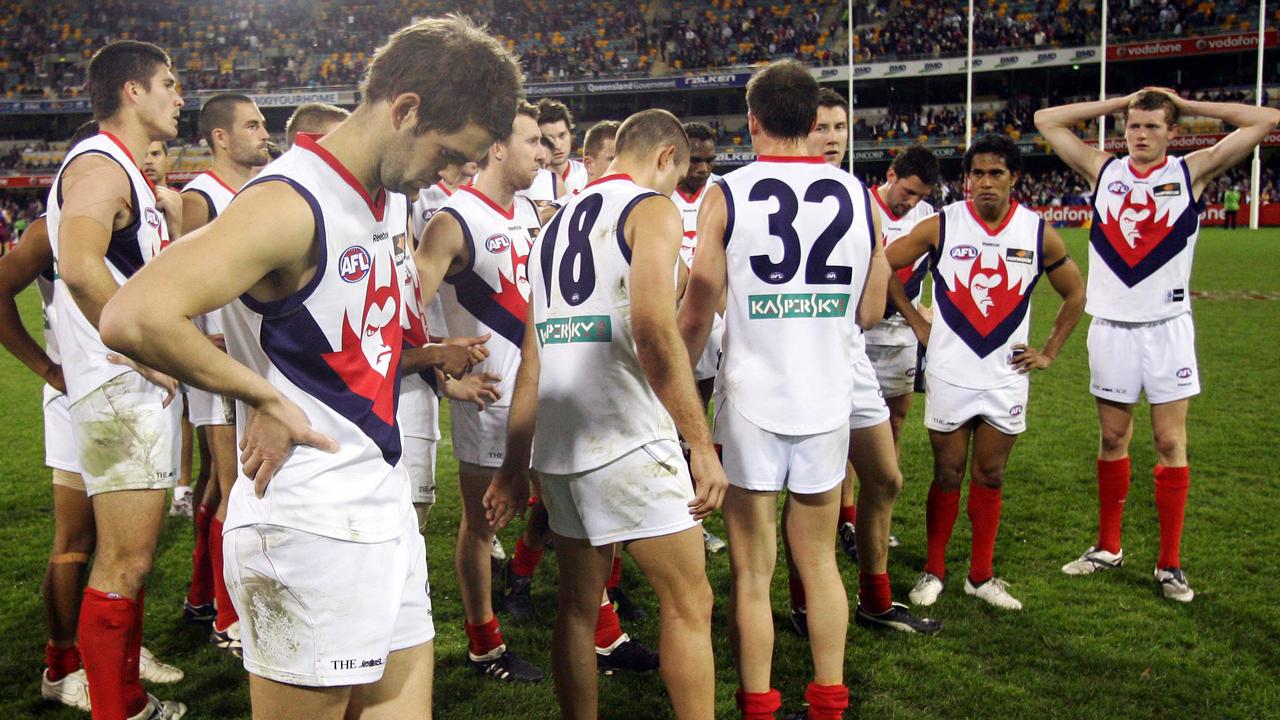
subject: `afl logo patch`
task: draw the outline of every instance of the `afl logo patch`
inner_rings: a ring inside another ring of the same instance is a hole
[[[1114,194],[1125,194],[1129,193],[1131,189],[1129,185],[1121,181],[1118,180],[1111,183],[1107,186],[1108,191]]]
[[[437,210],[433,209],[424,209],[422,212],[422,219],[424,222],[428,221],[436,214]]]
[[[978,251],[973,245],[960,245],[950,249],[950,255],[953,259],[960,260],[970,260],[978,257]]]
[[[160,213],[153,207],[146,207],[144,210],[144,219],[147,224],[154,229],[159,229],[160,225]]]
[[[1176,373],[1176,377],[1180,379],[1186,379],[1191,377],[1192,373],[1192,369],[1188,367],[1184,367],[1179,369]]]
[[[505,234],[494,234],[485,240],[485,247],[490,253],[497,254],[507,252],[511,246],[511,241]]]
[[[343,251],[339,261],[339,272],[341,277],[345,282],[354,283],[364,279],[369,272],[370,264],[370,256],[367,250],[360,246],[352,246]]]
[[[1022,415],[1024,409],[1022,405],[1013,405],[1009,410],[1009,415],[1013,417],[1017,417]]]

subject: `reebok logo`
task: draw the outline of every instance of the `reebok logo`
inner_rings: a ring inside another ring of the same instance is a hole
[[[748,298],[749,319],[829,318],[846,317],[850,295],[841,293],[802,293],[753,295]]]
[[[566,318],[551,318],[536,325],[540,345],[593,342],[611,342],[611,319],[605,315],[585,315]]]

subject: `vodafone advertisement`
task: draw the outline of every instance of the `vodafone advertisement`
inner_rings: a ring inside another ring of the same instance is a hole
[[[1092,219],[1093,210],[1091,206],[1027,206],[1045,218],[1047,222],[1056,227],[1087,227]],[[1260,208],[1259,226],[1280,226],[1280,203],[1264,203]],[[1224,226],[1225,212],[1221,204],[1208,205],[1201,215],[1201,226]],[[1241,208],[1237,215],[1237,224],[1241,227],[1248,227],[1250,209],[1248,204],[1242,203]]]
[[[1107,47],[1107,58],[1112,61],[1139,60],[1185,55],[1256,50],[1258,43],[1257,33],[1238,33],[1234,34],[1207,36],[1198,36],[1138,42]],[[1273,29],[1264,32],[1264,46],[1267,48],[1276,47],[1278,31]]]

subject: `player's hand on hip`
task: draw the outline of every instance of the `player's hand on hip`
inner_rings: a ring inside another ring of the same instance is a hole
[[[486,513],[486,520],[493,529],[504,529],[516,517],[523,517],[528,505],[530,481],[528,469],[514,470],[502,466],[495,472],[490,484],[483,497],[483,503]]]
[[[489,356],[490,352],[485,345],[492,337],[492,333],[486,333],[485,335],[479,336],[453,337],[445,338],[442,342],[447,345],[452,345],[465,348],[470,352],[473,364],[481,362]]]
[[[268,483],[279,470],[297,445],[304,445],[329,453],[335,453],[340,449],[336,440],[313,429],[303,411],[295,404],[282,396],[262,404],[250,412],[240,444],[241,453],[240,460],[244,474],[254,481],[256,497],[260,498],[264,496]]]
[[[62,365],[54,363],[49,366],[42,377],[46,383],[59,392],[65,395],[67,391],[65,381]]]
[[[693,448],[689,455],[690,471],[695,485],[695,497],[687,503],[691,513],[696,520],[703,520],[721,507],[729,482],[719,459],[713,449],[709,447],[703,449]]]
[[[178,381],[173,377],[136,362],[128,357],[112,353],[107,355],[107,360],[111,363],[128,367],[139,373],[145,380],[158,387],[165,392],[165,396],[161,406],[167,408],[175,397],[178,385]]]
[[[911,328],[919,344],[927,346],[931,333],[931,317],[924,317],[924,321],[912,324]]]
[[[452,400],[475,403],[479,410],[484,411],[488,405],[497,401],[502,397],[501,393],[496,384],[502,380],[501,376],[494,373],[484,372],[469,374],[459,379],[446,378],[442,387],[445,395]]]
[[[1052,364],[1054,359],[1030,346],[1021,343],[1012,346],[1013,356],[1010,362],[1019,373],[1026,374],[1033,370],[1046,369]]]

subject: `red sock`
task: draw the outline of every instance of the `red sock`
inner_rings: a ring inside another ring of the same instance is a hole
[[[940,578],[945,576],[945,559],[946,551],[958,514],[960,491],[944,491],[935,483],[930,486],[926,508],[927,558],[924,571]]]
[[[145,693],[140,682],[140,654],[144,624],[145,586],[138,593],[133,602],[134,614],[134,621],[131,627],[126,648],[125,663],[125,697],[141,696],[145,698]],[[140,712],[140,707],[132,712]]]
[[[1097,460],[1097,474],[1099,505],[1099,529],[1097,547],[1111,553],[1118,553],[1121,548],[1121,530],[1124,507],[1130,483],[1131,471],[1129,457],[1116,460]]]
[[[859,572],[859,602],[865,612],[878,615],[888,611],[892,604],[889,573],[874,574],[863,572]]]
[[[465,623],[465,628],[469,643],[469,652],[475,656],[482,656],[503,645],[504,641],[498,621],[495,615],[487,622],[476,625]]]
[[[993,575],[993,558],[995,543],[999,525],[1002,506],[1002,487],[990,488],[974,482],[970,482],[967,511],[972,525],[971,560],[969,576],[970,583],[977,585],[990,579]]]
[[[211,523],[209,532],[210,554],[212,563],[214,595],[217,614],[214,624],[215,630],[224,631],[234,623],[238,621],[238,616],[228,592],[224,575],[223,536],[224,522],[214,518]]]
[[[81,662],[78,647],[74,645],[67,647],[57,647],[50,641],[46,643],[45,654],[45,664],[47,668],[47,676],[50,681],[55,682],[81,668]]]
[[[839,511],[839,525],[847,524],[856,525],[856,504],[849,504],[851,505],[841,507]]]
[[[806,688],[805,699],[809,704],[807,715],[808,720],[842,720],[844,711],[848,707],[850,694],[848,688],[843,685],[834,685],[824,686],[810,682]]]
[[[594,639],[596,648],[610,650],[623,635],[619,618],[611,603],[604,602],[600,605]]]
[[[192,575],[187,598],[188,603],[196,606],[206,604],[214,600],[213,576],[209,550],[209,537],[210,525],[214,514],[212,509],[206,504],[198,504],[194,510],[195,548],[192,555]]]
[[[771,689],[767,692],[749,693],[739,689],[736,694],[737,707],[741,713],[742,720],[775,720],[775,714],[781,707],[781,693],[775,689]]]
[[[1180,567],[1179,550],[1190,478],[1189,467],[1169,467],[1157,464],[1154,469],[1155,481],[1155,500],[1158,514],[1160,531],[1160,549],[1158,563],[1159,569]]]
[[[789,569],[788,580],[790,595],[790,604],[792,608],[805,608],[807,604],[807,600],[804,586],[800,577],[794,570]]]
[[[522,536],[517,540],[514,554],[511,564],[511,569],[514,574],[520,577],[532,577],[543,554],[543,549],[534,550],[528,547]]]
[[[108,594],[88,586],[83,594],[78,631],[83,662],[90,687],[90,699],[94,709],[95,720],[125,720],[141,711],[147,701],[145,694],[134,694],[126,683],[126,659],[132,628],[138,617],[134,601],[114,593]]]
[[[611,570],[606,587],[612,589],[619,587],[621,578],[622,568],[622,559],[620,551],[615,551],[615,555],[613,559]]]

